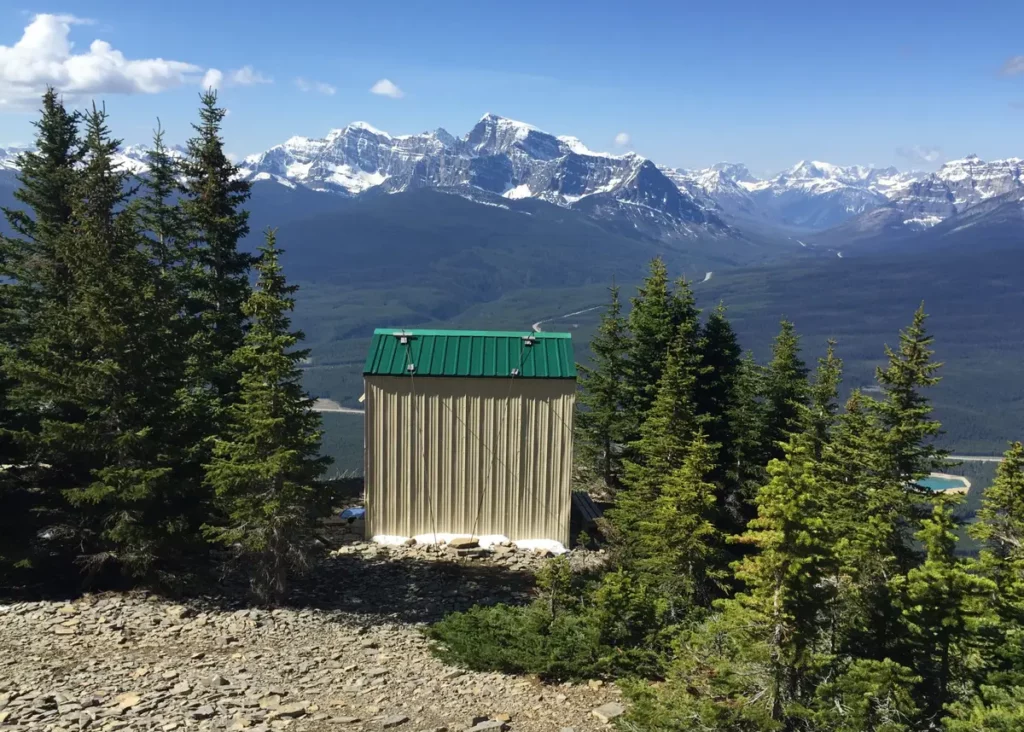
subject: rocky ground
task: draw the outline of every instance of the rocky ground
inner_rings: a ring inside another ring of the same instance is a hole
[[[602,729],[622,710],[617,689],[596,683],[546,685],[536,680],[499,674],[467,672],[443,665],[431,655],[420,625],[477,602],[524,601],[531,591],[533,558],[491,560],[436,553],[429,557],[411,556],[409,550],[358,545],[328,559],[311,579],[296,589],[292,606],[270,610],[251,606],[237,593],[175,601],[144,593],[87,595],[68,599],[0,604],[0,729],[67,730],[365,730],[494,732],[502,729],[555,732],[571,727],[577,732]]]

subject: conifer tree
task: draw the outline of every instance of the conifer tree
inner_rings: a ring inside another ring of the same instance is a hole
[[[829,441],[835,423],[838,410],[838,392],[842,377],[842,361],[835,355],[835,341],[830,339],[827,346],[826,355],[819,359],[814,381],[809,390],[809,398],[805,413],[806,428],[811,440],[813,458],[820,462],[824,450]]]
[[[922,710],[928,720],[938,723],[946,706],[956,699],[952,688],[955,682],[966,678],[965,662],[974,625],[984,621],[988,610],[985,598],[995,588],[990,581],[972,574],[955,553],[957,523],[946,501],[937,497],[931,518],[923,521],[923,526],[917,537],[925,546],[926,556],[922,565],[912,568],[906,576],[899,575],[893,580],[903,607],[904,618],[910,632],[910,648],[915,667],[923,678],[919,688]]]
[[[793,323],[783,320],[773,344],[771,360],[765,369],[762,384],[762,412],[763,424],[761,429],[762,449],[762,465],[766,464],[772,459],[781,458],[784,452],[784,446],[791,435],[800,431],[802,414],[809,395],[808,369],[800,357],[799,337],[795,332]]]
[[[309,352],[295,349],[303,334],[290,331],[289,311],[293,310],[296,287],[285,284],[273,231],[268,231],[257,267],[259,277],[256,288],[243,306],[252,323],[241,346],[232,357],[241,374],[239,399],[228,408],[225,433],[217,439],[207,474],[226,518],[226,524],[207,528],[211,537],[228,545],[237,545],[254,564],[253,589],[260,598],[280,602],[286,594],[290,575],[307,567],[313,531],[317,520],[330,513],[332,497],[326,486],[317,482],[331,460],[318,456],[321,436],[319,415],[311,410],[312,400],[303,392],[298,364]]]
[[[47,456],[48,471],[64,485],[64,496],[76,510],[82,547],[79,559],[94,570],[112,561],[133,574],[147,573],[161,557],[166,541],[180,530],[176,517],[165,510],[175,491],[162,422],[177,387],[176,372],[162,348],[175,303],[161,287],[159,269],[149,257],[143,243],[134,209],[126,205],[128,176],[112,160],[120,142],[109,135],[105,112],[95,108],[86,116],[85,156],[73,206],[73,234],[64,238],[73,285],[68,306],[47,313],[58,350],[23,376],[37,403],[53,405],[34,444]]]
[[[906,485],[913,485],[932,471],[944,467],[946,452],[935,447],[933,440],[941,434],[941,424],[932,418],[930,400],[921,390],[939,383],[940,378],[935,374],[943,364],[932,361],[934,353],[931,347],[934,340],[925,329],[926,316],[923,304],[914,313],[912,323],[899,335],[899,348],[895,350],[886,345],[887,367],[876,369],[876,378],[884,396],[875,406],[881,426],[885,433],[882,453],[886,461],[885,469],[893,481]]]
[[[637,557],[631,569],[646,577],[646,583],[657,591],[668,608],[668,617],[677,622],[693,604],[707,606],[717,593],[718,583],[725,578],[721,536],[715,525],[715,486],[707,480],[713,468],[713,451],[702,430],[698,430],[689,445],[682,465],[665,476],[655,499],[639,522],[638,544],[634,549]]]
[[[230,404],[237,389],[237,375],[230,366],[232,353],[242,344],[245,322],[242,306],[249,294],[248,271],[254,260],[250,254],[239,251],[239,242],[249,233],[248,212],[242,208],[250,196],[251,184],[239,177],[238,168],[226,157],[220,132],[226,110],[217,106],[217,93],[209,89],[201,95],[200,122],[193,125],[196,135],[187,144],[188,155],[182,166],[184,176],[182,210],[189,225],[192,239],[190,268],[195,270],[192,286],[193,309],[204,327],[190,351],[202,357],[207,379],[214,387],[220,401]]]
[[[625,377],[628,340],[617,287],[610,287],[611,298],[607,311],[603,314],[599,328],[590,344],[594,357],[593,369],[580,364],[580,403],[584,408],[577,413],[580,450],[588,465],[594,466],[605,485],[613,491],[621,487],[622,469],[621,452],[626,435],[625,412]]]
[[[677,336],[682,319],[692,319],[691,337],[697,337],[696,311],[692,306],[692,294],[684,291],[680,299],[671,290],[666,266],[659,257],[650,263],[650,273],[632,300],[632,308],[627,321],[630,337],[626,376],[627,406],[626,411],[630,433],[626,436],[631,440],[637,439],[640,427],[658,392],[660,380],[666,365],[670,345]]]
[[[813,461],[807,446],[795,435],[785,446],[783,459],[774,461],[769,465],[770,482],[759,491],[756,500],[758,515],[749,523],[747,532],[733,541],[751,546],[756,550],[736,564],[736,577],[746,583],[747,590],[736,595],[729,608],[739,625],[745,624],[767,649],[768,681],[764,703],[775,721],[784,722],[790,714],[790,704],[807,704],[817,683],[813,673],[820,667],[819,648],[821,631],[820,616],[831,601],[833,590],[822,580],[831,574],[834,561],[823,516],[823,496],[813,470]]]
[[[39,419],[45,415],[20,382],[35,355],[45,359],[52,344],[44,324],[48,317],[67,305],[71,285],[66,248],[60,243],[66,239],[78,173],[76,168],[83,154],[78,128],[79,114],[67,110],[55,90],[49,87],[43,96],[40,117],[36,122],[35,150],[20,155],[14,198],[25,208],[3,210],[14,236],[0,236],[0,277],[4,280],[0,302],[0,444],[5,465],[11,466],[0,475],[0,562],[17,562],[25,566],[32,563],[41,533],[64,537],[67,531],[51,529],[65,524],[64,502],[56,487],[39,478],[40,455],[30,451],[26,438],[38,429]]]
[[[620,536],[622,546],[630,546],[636,541],[641,521],[658,495],[665,477],[683,464],[697,427],[694,398],[698,354],[692,348],[693,323],[685,322],[680,325],[678,336],[671,343],[666,366],[659,382],[657,395],[640,429],[640,438],[629,445],[630,454],[635,457],[624,461],[626,488],[619,493],[615,509],[608,515]]]
[[[700,344],[700,361],[696,392],[696,409],[710,444],[714,446],[716,468],[713,479],[723,486],[725,502],[731,501],[739,481],[738,470],[740,443],[738,419],[742,362],[742,354],[735,332],[727,319],[724,305],[720,304],[709,316],[701,331]]]
[[[999,622],[982,635],[988,646],[984,654],[990,685],[1011,684],[1024,688],[1024,447],[1017,441],[1007,451],[992,484],[984,493],[975,521],[970,527],[971,536],[983,544],[976,569],[994,584],[995,590],[990,600]]]

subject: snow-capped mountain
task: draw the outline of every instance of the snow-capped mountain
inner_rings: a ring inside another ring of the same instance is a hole
[[[937,172],[906,184],[891,192],[890,197],[894,205],[906,214],[906,224],[913,226],[924,227],[931,226],[989,199],[1017,192],[1024,193],[1024,161],[1018,158],[985,162],[975,155],[970,155],[962,159],[947,162]]]
[[[295,137],[260,154],[245,158],[242,173],[254,181],[269,180],[352,196],[373,188],[392,193],[419,187],[433,187],[472,197],[516,199],[532,198],[583,211],[598,219],[611,219],[658,236],[690,236],[727,231],[710,202],[697,200],[690,192],[675,185],[649,160],[633,153],[621,155],[594,152],[574,137],[557,137],[526,124],[487,113],[466,135],[458,138],[441,129],[414,135],[393,136],[360,121],[330,132],[322,139]]]
[[[6,148],[0,147],[0,170],[17,170],[17,159],[22,153],[30,150],[30,148],[14,146],[10,146]]]
[[[442,129],[410,135],[392,135],[361,121],[330,131],[322,138],[294,137],[264,152],[244,158],[239,173],[249,179],[353,197],[372,190],[391,194],[417,188],[432,188],[487,204],[508,206],[512,200],[533,199],[576,210],[619,231],[659,238],[732,235],[744,229],[825,231],[849,222],[858,237],[903,226],[915,230],[932,226],[991,198],[1024,189],[1024,161],[1014,158],[986,163],[974,155],[947,163],[932,174],[805,160],[769,178],[759,179],[740,163],[720,163],[701,170],[661,167],[636,153],[614,154],[593,151],[575,137],[552,135],[528,124],[487,113],[465,136],[457,137]],[[139,174],[147,169],[148,147],[130,145],[118,151],[118,159],[126,169]],[[20,148],[0,149],[0,171],[15,169]],[[182,158],[185,149],[173,146],[169,153]]]

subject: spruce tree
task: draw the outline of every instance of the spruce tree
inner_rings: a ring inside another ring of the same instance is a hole
[[[761,428],[762,452],[762,464],[766,464],[772,459],[781,458],[784,452],[784,446],[791,436],[801,430],[803,410],[809,397],[808,369],[800,357],[799,338],[791,322],[784,320],[780,326],[780,330],[773,343],[771,360],[765,369],[762,384],[762,414],[763,424]]]
[[[217,94],[211,90],[201,94],[200,123],[192,125],[197,135],[187,143],[187,157],[182,166],[184,176],[182,211],[188,223],[192,240],[189,265],[195,272],[191,285],[193,314],[199,317],[202,327],[190,350],[200,361],[197,368],[205,368],[205,375],[221,402],[229,404],[237,390],[237,374],[231,368],[231,356],[242,343],[245,319],[241,309],[250,291],[248,272],[254,260],[252,256],[239,250],[240,241],[249,233],[248,212],[242,208],[250,196],[251,185],[240,177],[238,169],[226,156],[221,137],[221,125],[227,110],[217,106]]]
[[[626,487],[618,493],[615,507],[609,514],[609,518],[620,535],[620,548],[628,548],[635,543],[642,519],[659,493],[661,485],[666,476],[683,465],[691,441],[698,426],[694,402],[696,379],[697,352],[693,350],[693,324],[685,322],[680,325],[678,335],[671,343],[667,363],[658,385],[657,395],[640,429],[640,438],[629,445],[630,458],[624,461],[625,481]]]
[[[30,448],[29,437],[38,431],[40,419],[47,415],[21,381],[27,372],[40,367],[57,343],[49,338],[45,323],[67,306],[71,284],[66,240],[83,151],[79,134],[79,115],[66,109],[56,91],[49,87],[43,96],[40,117],[36,122],[35,150],[19,156],[15,198],[24,208],[3,210],[14,236],[0,236],[0,276],[4,281],[0,295],[0,426],[0,448],[6,468],[0,476],[0,564],[17,562],[26,567],[39,557],[53,554],[53,546],[69,535],[65,505],[57,486],[39,475],[46,458]],[[38,537],[51,536],[50,547],[42,548]]]
[[[227,410],[228,421],[223,435],[216,440],[207,474],[227,523],[207,528],[211,537],[230,546],[237,546],[254,563],[253,588],[259,598],[279,602],[285,597],[290,577],[307,566],[315,523],[331,511],[332,494],[318,481],[331,460],[318,456],[321,436],[319,415],[311,410],[312,400],[303,392],[298,364],[309,352],[295,349],[303,334],[290,331],[289,311],[293,310],[296,287],[285,284],[273,231],[268,231],[257,266],[258,286],[242,307],[252,322],[241,347],[232,356],[233,365],[241,371],[239,398]]]
[[[931,347],[934,340],[925,329],[926,316],[923,303],[915,312],[910,326],[900,332],[898,350],[886,346],[887,367],[876,369],[876,378],[884,396],[875,406],[881,426],[886,434],[881,450],[886,462],[885,469],[893,482],[911,486],[934,470],[944,468],[946,451],[936,448],[933,441],[941,434],[941,423],[931,418],[931,403],[922,390],[938,383],[940,378],[935,374],[942,365],[933,361],[934,352]]]
[[[628,439],[633,441],[639,437],[640,427],[657,394],[661,378],[666,366],[670,346],[679,333],[680,325],[685,321],[690,322],[689,337],[695,340],[699,335],[696,310],[688,284],[680,282],[679,293],[672,292],[665,264],[659,257],[650,263],[650,273],[632,300],[632,308],[627,321],[630,337],[626,376]]]
[[[645,583],[657,590],[667,608],[670,622],[678,622],[692,605],[707,606],[718,593],[718,585],[725,578],[721,536],[715,525],[715,485],[707,480],[713,469],[713,450],[702,431],[698,430],[689,445],[682,465],[664,476],[655,499],[639,522],[639,533],[634,551],[636,558],[630,569],[645,578]]]
[[[956,556],[956,521],[946,500],[937,497],[931,518],[923,521],[923,526],[917,537],[925,547],[926,555],[923,564],[910,570],[906,576],[897,576],[893,581],[903,609],[904,618],[909,630],[909,647],[915,667],[922,678],[918,693],[924,715],[928,721],[937,724],[947,706],[957,698],[953,688],[969,677],[966,663],[974,626],[987,620],[989,609],[986,599],[994,588],[993,582],[970,573],[964,562]]]
[[[842,361],[835,355],[835,341],[830,339],[827,345],[826,355],[819,359],[814,381],[809,390],[809,399],[804,412],[807,432],[810,436],[814,459],[820,462],[824,450],[830,439],[838,411],[838,392],[842,377]]]
[[[741,350],[735,332],[726,317],[724,306],[720,304],[709,316],[701,331],[700,346],[700,361],[696,390],[696,410],[700,421],[714,450],[715,471],[710,478],[719,485],[720,523],[722,528],[729,531],[741,528],[739,504],[745,500],[741,490],[740,466],[742,459],[741,384],[743,364]]]
[[[86,117],[85,157],[73,207],[73,234],[66,239],[73,288],[68,306],[48,313],[52,320],[46,324],[58,337],[49,342],[60,349],[23,376],[37,403],[52,404],[36,440],[54,477],[64,486],[64,496],[75,509],[79,525],[80,561],[94,571],[112,562],[135,575],[149,572],[162,557],[167,541],[181,529],[177,518],[166,511],[175,489],[162,420],[172,405],[178,382],[173,364],[162,349],[175,303],[162,288],[159,268],[148,256],[133,207],[126,206],[128,175],[116,167],[113,157],[120,142],[109,135],[105,112],[94,108]]]
[[[791,714],[789,706],[807,704],[813,694],[817,680],[814,675],[823,662],[820,656],[821,616],[832,600],[834,589],[822,580],[832,574],[834,561],[823,513],[823,495],[813,470],[814,463],[808,448],[799,437],[793,436],[785,446],[783,459],[773,461],[769,466],[770,481],[758,493],[756,500],[758,515],[749,523],[747,532],[732,541],[754,547],[754,552],[740,560],[735,567],[735,576],[746,584],[746,591],[737,594],[728,608],[738,626],[744,625],[767,648],[768,676],[764,703],[773,719],[784,724]]]
[[[621,453],[626,434],[625,414],[623,410],[626,399],[624,381],[628,343],[625,320],[622,315],[618,287],[610,287],[611,298],[607,311],[603,314],[598,331],[590,343],[595,365],[591,368],[580,364],[580,403],[584,408],[577,413],[578,445],[586,463],[594,468],[605,486],[613,491],[621,487],[622,470]]]
[[[979,639],[987,642],[987,649],[984,653],[989,684],[1024,686],[1024,447],[1017,441],[1007,451],[992,484],[984,493],[975,521],[970,527],[971,536],[982,544],[977,563],[977,571],[992,582],[995,589],[989,601],[998,616],[998,623]]]

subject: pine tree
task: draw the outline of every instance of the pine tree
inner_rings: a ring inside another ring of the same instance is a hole
[[[791,322],[784,320],[773,344],[771,360],[765,369],[762,385],[762,412],[763,424],[761,429],[762,449],[762,466],[772,459],[781,458],[784,452],[784,446],[791,435],[800,431],[802,414],[809,395],[808,369],[800,357],[799,339]]]
[[[617,287],[610,287],[611,299],[607,311],[602,315],[601,324],[590,345],[594,358],[593,368],[580,365],[580,403],[584,408],[577,413],[578,446],[587,464],[595,467],[605,486],[614,491],[621,487],[622,470],[621,452],[626,433],[624,406],[625,402],[625,376],[628,342]]]
[[[238,168],[227,159],[220,135],[221,126],[226,110],[217,106],[217,94],[211,90],[201,94],[200,123],[192,126],[197,133],[187,144],[188,155],[182,166],[184,175],[182,209],[189,226],[192,239],[190,268],[196,270],[192,284],[193,309],[203,325],[201,337],[197,337],[190,351],[202,359],[199,367],[206,367],[206,377],[213,386],[220,401],[230,404],[237,389],[237,375],[230,366],[232,353],[242,344],[245,318],[241,309],[250,291],[248,273],[254,258],[238,249],[239,243],[249,232],[248,211],[241,209],[250,196],[251,186],[238,175]]]
[[[938,722],[946,706],[955,699],[953,684],[966,676],[965,662],[974,625],[986,621],[987,607],[985,599],[994,588],[989,580],[973,575],[956,555],[956,521],[945,499],[936,499],[931,519],[925,520],[917,537],[925,547],[927,556],[921,566],[912,568],[906,576],[897,576],[893,581],[902,604],[904,617],[910,632],[910,647],[915,666],[922,678],[918,693],[926,719]]]
[[[319,415],[311,410],[312,400],[303,392],[298,364],[309,351],[293,349],[302,338],[301,332],[290,332],[289,311],[293,310],[296,287],[285,284],[273,231],[268,231],[257,267],[259,277],[256,288],[243,307],[252,322],[241,347],[233,355],[233,363],[242,373],[238,400],[228,408],[228,423],[223,436],[217,439],[207,475],[228,520],[225,525],[208,527],[211,537],[228,545],[236,545],[254,562],[253,589],[264,600],[281,601],[287,591],[289,575],[307,566],[312,532],[318,519],[330,513],[332,495],[319,481],[330,459],[318,456],[321,435]]]

